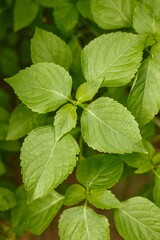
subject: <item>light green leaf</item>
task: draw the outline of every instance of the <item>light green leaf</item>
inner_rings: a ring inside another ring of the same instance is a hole
[[[128,0],[122,1],[124,0],[106,0],[108,1],[102,0],[98,0],[100,1],[94,0],[90,0],[91,2],[91,11],[94,19],[97,24],[103,29],[112,30],[112,29],[127,28],[132,28],[132,20],[135,6],[137,1],[135,0]]]
[[[61,0],[61,2],[55,6],[53,14],[54,16],[57,27],[63,32],[67,32],[73,29],[77,23],[78,21],[78,11],[77,11],[75,3],[68,0]]]
[[[91,240],[95,239],[100,240],[108,240],[110,239],[109,234],[109,224],[107,218],[101,215],[96,214],[91,208],[84,206],[78,206],[80,207],[76,207],[65,210],[61,216],[59,224],[59,228],[60,238],[62,240],[69,240],[67,239],[76,240]]]
[[[140,197],[135,197],[133,198],[126,200],[128,201],[123,202],[120,209],[116,209],[114,219],[115,217],[115,223],[118,230],[125,240],[141,240],[139,239],[148,240],[159,240],[160,232],[160,210],[155,204],[151,202],[147,199]]]
[[[121,204],[117,198],[115,197],[113,193],[110,192],[112,191],[107,190],[95,189],[91,189],[89,193],[88,198],[89,202],[97,208],[104,209],[118,208],[122,205]]]
[[[58,37],[52,33],[39,28],[36,28],[35,34],[34,35],[31,41],[31,55],[32,61],[35,65],[35,63],[44,62],[52,62],[57,64],[63,67],[67,70],[68,70],[71,64],[72,60],[72,56],[69,48],[65,42]]]
[[[139,132],[138,125],[129,111],[123,106],[117,102],[110,98],[106,97],[101,97],[96,100],[88,106],[82,114],[81,121],[81,129],[84,140],[88,145],[88,146],[101,152],[116,153],[132,153],[133,151],[138,152],[144,152],[143,146],[141,142],[141,137]]]
[[[53,63],[39,63],[21,71],[13,77],[6,79],[6,82],[10,84],[14,88],[15,92],[23,103],[36,112],[43,113],[49,112],[55,110],[68,101],[68,97],[71,95],[72,80],[70,76],[67,71],[63,68]]]
[[[15,198],[13,192],[6,188],[0,187],[0,211],[5,211],[15,206],[16,203]]]
[[[67,134],[63,137],[56,143],[55,136],[55,129],[51,126],[46,126],[35,129],[31,132],[25,140],[22,147],[21,152],[21,161],[23,181],[28,194],[29,201],[46,196],[52,189],[56,187],[65,180],[68,175],[72,172],[77,160],[77,154],[79,153],[79,149],[77,143],[71,135]]]
[[[22,185],[16,192],[17,205],[12,209],[12,226],[15,232],[21,234],[25,231],[27,231],[28,230],[34,234],[39,235],[44,231],[55,216],[60,209],[62,205],[64,198],[65,197],[61,195],[55,191],[53,191],[48,195],[44,198],[39,199],[32,202],[31,204],[27,205],[27,195]]]
[[[135,10],[135,12],[133,21],[133,25],[137,33],[142,34],[146,33],[149,35],[159,35],[160,29],[160,0],[152,0],[154,1],[146,0],[141,0],[143,1],[139,1]]]
[[[77,107],[75,105],[68,103],[63,106],[56,112],[54,124],[55,128],[55,137],[57,142],[63,135],[64,135],[68,132],[72,130],[72,128],[75,128],[77,121],[77,116],[76,111]]]
[[[153,191],[153,197],[155,201],[159,208],[160,206],[160,165],[159,165],[155,172],[155,179]]]
[[[110,188],[116,183],[117,183],[123,171],[123,163],[120,157],[115,155],[105,155],[99,154],[101,155],[95,155],[84,160],[80,162],[80,163],[77,168],[76,176],[79,182],[85,186],[86,188],[97,189],[103,189]]]
[[[95,81],[100,78],[104,78],[103,86],[121,86],[126,84],[133,78],[139,67],[142,59],[142,53],[144,46],[144,36],[137,35],[129,33],[115,32],[117,33],[112,33],[105,35],[104,34],[90,42],[82,51],[82,68],[84,76],[87,81]]]
[[[28,230],[34,234],[39,235],[45,230],[56,215],[60,209],[63,203],[64,197],[55,191],[52,191],[51,193],[44,198],[35,200],[35,201],[28,205],[28,213],[26,217],[27,218],[29,219],[28,224]]]
[[[66,191],[65,196],[64,205],[68,205],[68,206],[76,204],[78,204],[78,203],[86,198],[86,195],[85,188],[78,184],[74,184],[70,186],[69,186]]]
[[[13,13],[14,23],[14,31],[17,31],[27,26],[35,19],[38,12],[39,5],[35,2],[37,1],[29,0],[16,0]]]
[[[98,91],[103,81],[103,78],[99,79],[96,80],[98,81],[90,81],[86,82],[81,85],[80,86],[77,91],[76,94],[76,99],[80,102],[82,103],[83,102],[91,100],[95,95]]]
[[[139,70],[133,86],[129,95],[128,102],[128,107],[129,109],[135,117],[138,123],[142,126],[149,122],[149,121],[153,119],[160,109],[160,99],[159,95],[160,89],[160,80],[159,82],[160,74],[160,69],[159,64],[154,61],[151,57],[149,57],[145,60],[144,60]]]
[[[47,116],[43,114],[40,114],[33,112],[29,109],[23,104],[19,104],[14,110],[11,115],[9,123],[9,127],[8,132],[6,139],[9,140],[16,140],[24,136],[30,132],[31,130],[44,124],[46,120]]]

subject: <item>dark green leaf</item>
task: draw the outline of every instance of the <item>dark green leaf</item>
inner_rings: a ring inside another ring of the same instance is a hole
[[[67,206],[73,205],[78,203],[86,198],[86,195],[85,188],[78,184],[74,184],[70,186],[69,186],[66,191],[65,196],[64,205],[69,205]]]
[[[105,155],[99,154],[101,155],[96,155],[88,158],[84,160],[82,160],[78,166],[76,174],[78,181],[86,187],[88,188],[95,189],[102,189],[111,188],[119,179],[122,173],[123,169],[123,163],[119,156],[113,155]]]

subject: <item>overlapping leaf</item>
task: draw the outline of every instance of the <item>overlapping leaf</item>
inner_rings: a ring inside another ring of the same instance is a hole
[[[149,35],[152,35],[159,36],[160,28],[160,0],[152,0],[154,1],[146,0],[141,0],[143,1],[139,1],[137,6],[135,10],[133,25],[137,33],[141,34],[145,33]]]
[[[52,191],[50,194],[43,198],[35,200],[35,201],[28,205],[27,204],[27,195],[22,185],[16,192],[17,205],[12,209],[12,226],[15,232],[19,234],[22,234],[23,232],[28,230],[33,233],[37,235],[39,235],[44,231],[55,216],[61,207],[64,199],[64,196],[61,195],[55,191]]]
[[[103,81],[103,78],[99,79],[95,80],[97,81],[89,81],[82,84],[81,84],[77,90],[76,95],[76,99],[80,102],[82,103],[83,102],[91,100],[95,95],[98,91]]]
[[[31,23],[35,18],[38,12],[38,10],[39,6],[37,2],[32,0],[16,0],[15,3],[13,15],[14,19],[14,30],[17,31],[25,27]]]
[[[109,1],[102,0],[96,1],[98,0],[91,0],[91,10],[95,21],[101,28],[109,30],[123,28],[132,28],[132,19],[134,11],[135,6],[137,1],[135,0],[129,0],[125,1],[121,0],[107,0]]]
[[[37,28],[33,37],[31,41],[31,53],[32,61],[35,65],[35,63],[44,62],[51,62],[58,64],[68,70],[69,66],[70,67],[72,60],[72,56],[69,48],[65,42],[55,35],[53,33]]]
[[[76,174],[78,181],[82,184],[87,188],[96,189],[104,189],[112,187],[119,179],[122,173],[123,169],[123,164],[121,159],[115,155],[105,155],[99,154],[101,155],[96,155],[88,158],[80,162],[80,164],[78,165]]]
[[[15,206],[16,202],[14,194],[12,191],[6,188],[2,187],[0,187],[0,211],[5,211]]]
[[[104,78],[103,86],[119,86],[127,84],[134,76],[137,71],[139,66],[142,59],[142,52],[144,48],[144,43],[145,39],[144,36],[127,33],[117,32],[115,33],[111,33],[106,35],[102,35],[89,43],[82,51],[82,68],[84,76],[87,81],[95,81],[100,78]]]
[[[61,216],[59,224],[59,228],[60,236],[61,240],[69,240],[67,239],[76,240],[91,240],[95,239],[102,240],[108,240],[110,239],[109,234],[109,226],[107,218],[101,215],[96,214],[91,208],[84,206],[78,206],[80,207],[76,207],[65,210]]]
[[[160,69],[159,64],[150,57],[149,57],[145,60],[144,60],[139,70],[137,77],[129,95],[128,104],[128,106],[130,110],[135,117],[138,123],[142,126],[149,122],[149,121],[153,119],[160,109],[160,99],[159,95],[160,89],[160,80],[159,82],[160,75]]]
[[[84,187],[78,184],[72,184],[74,185],[70,185],[67,189],[65,195],[64,205],[69,205],[67,206],[73,205],[78,203],[86,198],[86,194],[85,189]]]
[[[14,88],[15,92],[21,100],[21,101],[35,112],[44,113],[48,112],[53,111],[68,101],[68,97],[70,96],[72,83],[71,77],[65,69],[53,63],[39,63],[21,71],[12,77],[5,80]]]
[[[56,141],[58,141],[62,136],[68,132],[73,128],[76,126],[77,120],[77,116],[76,111],[77,107],[75,105],[68,103],[60,108],[57,112],[55,116],[55,120],[54,123],[55,129]]]
[[[110,193],[112,192],[108,190],[96,189],[91,189],[89,194],[88,197],[89,202],[97,208],[104,209],[118,208],[122,205],[121,204],[118,199],[114,196],[114,194]]]
[[[24,136],[30,132],[31,130],[44,124],[47,116],[44,114],[40,114],[33,112],[29,109],[23,104],[19,104],[14,110],[11,115],[9,123],[9,127],[8,132],[6,139],[9,140],[15,140],[20,138]]]
[[[77,11],[75,3],[71,1],[67,0],[60,0],[55,6],[54,11],[53,13],[56,24],[59,29],[64,32],[67,32],[73,29],[77,23],[78,21],[78,11]]]
[[[116,153],[130,153],[135,151],[138,152],[144,152],[143,146],[141,142],[141,137],[139,132],[138,125],[131,114],[127,109],[117,102],[112,99],[103,97],[99,98],[89,105],[83,113],[81,119],[81,129],[83,137],[86,143],[91,147],[101,152]]]
[[[25,140],[21,152],[21,162],[23,179],[26,189],[28,193],[29,201],[46,196],[51,190],[59,185],[72,171],[76,163],[77,159],[77,154],[79,153],[79,149],[77,143],[71,135],[67,134],[56,143],[55,136],[55,129],[51,126],[46,126],[35,129],[31,132]]]
[[[147,199],[140,197],[136,197],[129,199],[121,204],[121,208],[115,210],[115,217],[114,215],[116,226],[119,232],[123,237],[126,240],[137,240],[141,239],[146,240],[159,240],[160,232],[160,210],[155,204],[151,202]]]

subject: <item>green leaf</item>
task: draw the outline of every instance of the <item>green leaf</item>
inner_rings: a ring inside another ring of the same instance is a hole
[[[5,150],[3,151],[14,152],[18,152],[21,148],[21,143],[18,141],[0,141],[0,149]]]
[[[112,33],[105,35],[104,34],[90,42],[82,51],[82,68],[84,76],[87,81],[95,81],[100,78],[104,78],[103,86],[121,86],[126,84],[133,78],[139,67],[142,59],[142,53],[144,46],[144,36],[137,35],[129,33],[115,32],[117,33]]]
[[[88,18],[88,19],[93,21],[93,19],[90,7],[90,0],[78,0],[77,3],[77,8],[80,13],[83,17],[84,18]]]
[[[78,184],[74,184],[70,186],[69,186],[66,191],[65,196],[64,205],[70,206],[71,205],[78,204],[78,203],[86,198],[86,195],[85,188]]]
[[[28,230],[34,234],[39,235],[45,230],[56,215],[59,211],[63,203],[64,197],[55,191],[52,191],[51,193],[44,198],[35,200],[35,201],[28,205],[28,212],[26,218],[30,219],[29,220],[28,223]]]
[[[139,132],[138,125],[129,111],[123,106],[117,102],[110,98],[106,97],[101,97],[96,100],[87,107],[82,114],[81,121],[81,129],[84,140],[88,145],[88,146],[101,152],[116,153],[132,153],[133,151],[140,152],[144,152],[143,146],[141,142],[141,137]]]
[[[154,185],[153,192],[153,197],[158,207],[160,208],[160,178],[158,179],[157,179]]]
[[[44,7],[54,7],[56,4],[56,0],[36,0],[36,2],[37,2]]]
[[[131,153],[133,154],[125,154],[123,157],[123,159],[127,164],[128,165],[134,168],[137,168],[137,170],[135,170],[135,173],[140,174],[145,173],[152,170],[151,158],[150,160],[146,154],[135,153]]]
[[[148,142],[143,142],[145,147],[148,152],[148,154],[139,153],[125,154],[122,157],[123,161],[125,161],[127,165],[128,165],[134,168],[138,168],[135,171],[136,174],[140,174],[145,173],[152,170],[152,168],[153,168],[151,159],[152,159],[154,153],[154,149],[150,143]]]
[[[72,53],[72,54],[74,61],[72,61],[72,65],[71,66],[74,73],[80,74],[82,73],[81,66],[81,56],[82,48],[78,39],[79,38],[73,35],[68,44],[68,46],[69,46]]]
[[[77,116],[76,111],[77,107],[72,104],[68,103],[63,106],[56,112],[54,124],[55,128],[55,137],[57,142],[63,135],[64,135],[68,132],[72,130],[72,128],[75,128],[77,121]]]
[[[121,208],[115,210],[115,215],[114,217],[116,226],[119,232],[123,237],[124,239],[129,240],[137,240],[141,239],[146,240],[159,240],[160,232],[160,209],[154,204],[147,199],[140,197],[134,197],[122,203]]]
[[[152,0],[154,1],[147,0],[143,0],[139,2],[138,1],[137,7],[136,7],[133,21],[133,25],[137,33],[142,34],[146,33],[149,35],[159,35],[160,29],[160,1],[158,0]]]
[[[36,200],[27,206],[27,195],[22,185],[16,192],[17,205],[12,209],[12,226],[15,232],[21,234],[25,231],[28,230],[34,234],[39,235],[44,231],[60,209],[62,205],[64,198],[65,197],[61,195],[55,191],[53,191],[48,195],[44,198]]]
[[[72,56],[69,48],[65,42],[58,37],[52,33],[39,28],[36,28],[35,34],[34,35],[31,41],[31,55],[32,61],[35,65],[35,63],[44,62],[52,62],[57,64],[63,67],[67,70],[68,70],[71,64],[72,60]]]
[[[95,189],[91,189],[89,193],[88,198],[89,202],[97,208],[104,209],[118,208],[122,205],[121,204],[117,198],[115,197],[113,193],[110,192],[112,191],[107,190]]]
[[[128,102],[128,107],[129,109],[135,117],[138,123],[142,126],[149,122],[158,112],[160,108],[160,99],[159,95],[160,89],[160,80],[159,82],[160,74],[160,69],[159,64],[154,61],[151,57],[149,57],[145,60],[144,60],[138,72],[138,74],[134,84],[129,95]]]
[[[77,157],[76,155],[79,153],[79,149],[77,143],[71,135],[67,134],[61,138],[57,143],[55,137],[55,129],[51,126],[46,126],[35,129],[31,132],[25,140],[22,147],[21,152],[21,161],[23,181],[26,189],[28,193],[28,198],[30,202],[35,199],[43,197],[47,195],[54,188],[64,181],[73,170],[74,166],[76,165]]]
[[[22,185],[16,190],[15,194],[16,202],[17,203],[11,210],[11,225],[14,232],[18,235],[22,235],[23,232],[27,231],[28,223],[28,218],[26,218],[26,216],[28,212],[27,198],[27,194],[25,190],[24,189],[23,185]]]
[[[17,31],[27,26],[35,19],[38,12],[39,7],[38,3],[35,2],[37,1],[29,0],[16,0],[13,13],[14,23],[14,31]]]
[[[5,139],[8,131],[8,124],[4,123],[0,123],[0,141]]]
[[[108,240],[110,239],[109,234],[109,226],[107,218],[101,215],[96,214],[91,208],[84,206],[78,206],[80,207],[76,207],[65,210],[61,216],[59,223],[59,227],[60,239],[62,240],[66,240],[70,239],[75,240],[91,240],[95,239],[102,240]]]
[[[0,159],[0,176],[1,176],[6,172],[6,168],[4,164],[1,160],[1,157]]]
[[[86,82],[81,85],[80,86],[77,90],[76,95],[76,99],[80,102],[82,103],[83,102],[91,100],[95,95],[98,91],[103,81],[103,78],[99,79],[96,80],[98,81],[90,81]]]
[[[160,206],[160,165],[159,165],[155,172],[155,178],[153,192],[153,197],[155,201],[159,208]]]
[[[8,111],[3,107],[0,106],[0,125],[1,123],[1,122],[6,123],[8,123],[10,115]]]
[[[16,140],[28,134],[31,130],[44,124],[46,120],[47,116],[43,114],[40,114],[33,112],[29,109],[23,104],[19,104],[14,110],[11,115],[9,123],[9,127],[8,132],[6,139],[9,140]]]
[[[97,24],[103,29],[109,30],[123,28],[132,28],[132,21],[134,10],[136,4],[136,0],[129,0],[125,1],[121,0],[110,0],[106,1],[102,0],[96,1],[98,0],[90,0],[91,2],[91,11],[94,19]]]
[[[53,63],[39,63],[21,71],[13,77],[6,79],[6,82],[10,84],[14,88],[15,92],[23,103],[36,112],[43,113],[49,112],[55,110],[68,101],[68,97],[71,95],[72,80],[70,76],[67,71],[63,68]]]
[[[117,183],[123,171],[123,163],[120,157],[115,155],[105,155],[101,154],[99,155],[95,155],[84,160],[80,162],[80,163],[77,168],[76,176],[79,182],[87,188],[96,189],[103,189],[110,188]]]
[[[9,94],[7,93],[2,89],[0,89],[0,106],[4,107],[8,107],[9,101]]]
[[[54,16],[57,27],[63,32],[67,32],[73,29],[74,28],[78,21],[78,11],[77,11],[75,3],[68,0],[61,0],[60,4],[58,4],[55,6],[53,14]]]
[[[16,203],[15,198],[13,192],[6,188],[0,187],[0,211],[5,211],[13,207],[13,205],[14,207]]]

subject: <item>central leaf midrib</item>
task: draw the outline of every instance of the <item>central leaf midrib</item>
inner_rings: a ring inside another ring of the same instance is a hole
[[[40,89],[45,91],[48,92],[54,93],[56,95],[63,97],[63,98],[68,100],[68,97],[56,91],[55,91],[45,88],[39,86],[35,86],[27,83],[22,83],[25,85],[34,88],[32,89],[36,88],[34,89]]]
[[[93,116],[101,123],[105,125],[106,127],[110,129],[117,134],[121,136],[121,137],[126,139],[126,141],[130,142],[133,146],[133,144],[136,145],[136,143],[135,143],[125,136],[123,135],[119,132],[118,132],[114,129],[99,118],[91,111],[90,110],[86,108],[86,112],[87,111]]]
[[[120,58],[125,54],[123,53],[125,53],[131,48],[139,41],[137,39],[132,45],[128,45],[130,46],[126,49],[125,47],[125,50],[112,62],[101,71],[95,78],[95,81],[98,77],[99,79],[99,76],[111,66]]]

